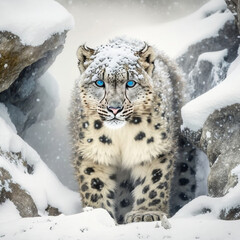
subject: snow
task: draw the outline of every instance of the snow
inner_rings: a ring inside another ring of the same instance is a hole
[[[4,154],[0,156],[0,166],[7,170],[13,178],[13,181],[17,183],[31,195],[39,211],[40,216],[45,214],[45,209],[50,205],[57,208],[65,214],[71,214],[79,212],[81,207],[79,194],[70,190],[61,184],[56,176],[46,165],[41,159],[35,150],[33,149],[16,134],[16,130],[10,127],[13,125],[11,122],[6,109],[3,104],[0,104],[0,148],[6,155]],[[7,160],[8,152],[18,153],[20,152],[22,156],[35,171],[31,174],[27,174],[23,165],[19,162],[16,164]],[[2,207],[0,204],[0,211]]]
[[[37,0],[0,0],[0,31],[8,31],[20,37],[22,44],[27,45],[37,46],[42,44],[46,40],[56,33],[61,33],[67,30],[73,29],[74,22],[72,16],[68,13],[66,9],[56,2],[52,0],[42,0],[41,2]]]
[[[159,49],[163,50],[172,58],[177,58],[186,52],[189,46],[196,43],[201,41],[201,40],[215,36],[217,36],[219,31],[224,25],[228,21],[233,21],[234,19],[233,15],[229,10],[225,10],[226,8],[226,3],[222,0],[214,0],[210,1],[198,10],[188,16],[167,23],[149,26],[143,26],[130,29],[126,28],[122,30],[117,30],[110,34],[110,38],[111,37],[123,34],[131,37],[143,40],[152,45],[153,44]]]
[[[197,150],[196,167],[196,189],[195,196],[207,195],[208,193],[208,189],[207,182],[208,176],[210,172],[209,159],[208,161],[207,155],[203,152],[199,150]]]
[[[209,138],[211,137],[211,134],[208,130],[206,133],[206,137]]]
[[[224,57],[227,56],[228,51],[226,50],[228,49],[223,49],[225,50],[210,52],[206,52],[202,54],[198,57],[198,62],[203,61],[208,61],[212,63],[214,65],[215,65],[219,64]]]
[[[54,101],[56,105],[58,105],[60,101],[59,94],[59,89],[58,84],[55,78],[48,72],[45,73],[36,81],[45,89],[49,96],[51,96]]]
[[[240,181],[240,165],[236,166],[233,170],[232,168],[231,174],[233,175],[236,175],[238,179],[239,183]]]
[[[110,43],[106,45],[102,45],[96,49],[96,54],[93,59],[92,63],[89,66],[85,72],[86,76],[92,74],[97,67],[100,72],[103,67],[105,67],[106,71],[111,73],[112,72],[118,72],[123,65],[125,64],[129,66],[129,71],[137,77],[140,78],[144,76],[139,75],[135,68],[135,64],[139,58],[135,54],[135,52],[140,50],[144,47],[143,42],[138,41],[133,39],[129,41],[123,38],[114,38]],[[98,79],[99,72],[96,72],[92,77],[92,82]]]
[[[169,221],[166,216],[167,215],[163,215],[162,219],[161,220],[161,226],[165,229],[170,229],[171,227],[171,225]]]
[[[217,198],[213,198],[206,196],[201,196],[197,198],[190,202],[177,212],[174,218],[180,218],[178,217],[184,218],[189,217],[196,216],[200,214],[203,214],[203,209],[208,209],[207,211],[207,215],[212,218],[212,220],[219,218],[219,217],[221,210],[225,209],[229,210],[231,208],[239,206],[240,192],[240,184],[238,183],[235,187],[230,189],[228,193],[225,196]],[[240,223],[240,219],[235,221]]]
[[[219,210],[216,206],[220,206],[217,199],[209,199],[206,197],[200,197],[191,202],[190,208],[183,208],[179,214],[172,218],[167,220],[172,227],[167,229],[161,226],[161,222],[135,223],[124,225],[116,225],[108,213],[102,209],[96,209],[78,214],[69,216],[62,215],[55,217],[27,218],[1,224],[0,233],[1,239],[8,240],[14,239],[21,240],[26,240],[30,239],[39,240],[43,239],[48,240],[73,240],[80,239],[93,240],[97,239],[112,240],[124,240],[129,239],[133,240],[146,239],[157,240],[161,239],[184,240],[194,240],[192,239],[209,240],[213,239],[216,240],[239,240],[239,227],[240,221],[224,221],[216,218],[215,210]],[[201,207],[213,207],[212,213],[201,213]]]
[[[5,105],[1,103],[0,104],[0,118],[1,118],[6,122],[8,123],[9,127],[11,127],[12,131],[15,133],[17,133],[16,129],[14,125],[13,123],[12,125],[12,123],[9,116],[7,107],[5,107]]]
[[[207,119],[209,115],[213,113],[214,111],[222,108],[236,103],[240,103],[240,83],[239,79],[240,71],[240,56],[231,64],[234,68],[230,66],[226,79],[218,85],[212,89],[191,101],[184,106],[181,111],[182,115],[183,121],[182,129],[187,128],[193,131],[197,131],[202,128],[204,123]]]
[[[17,210],[15,205],[9,200],[6,200],[5,202],[1,204],[0,208],[1,212],[0,217],[0,224],[5,223],[5,224],[10,221],[21,219],[21,216],[19,214],[18,210]]]

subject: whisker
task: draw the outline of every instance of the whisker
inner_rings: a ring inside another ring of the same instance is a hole
[[[104,109],[97,109],[97,111],[108,113],[108,111]]]
[[[98,111],[99,114],[103,114],[108,116],[112,116],[111,115],[105,112],[102,112]]]

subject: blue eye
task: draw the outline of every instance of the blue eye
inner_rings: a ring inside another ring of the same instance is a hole
[[[130,88],[135,86],[136,82],[132,80],[131,80],[126,83],[127,87],[129,87]]]
[[[99,87],[104,87],[105,85],[104,81],[100,80],[98,80],[94,83]]]

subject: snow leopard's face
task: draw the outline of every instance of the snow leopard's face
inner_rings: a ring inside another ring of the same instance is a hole
[[[103,46],[92,53],[90,57],[84,57],[85,59],[84,66],[79,66],[84,68],[81,81],[81,98],[83,99],[83,103],[90,114],[98,114],[107,127],[114,128],[122,127],[131,117],[134,112],[134,116],[146,114],[148,113],[151,106],[153,97],[152,90],[151,78],[144,67],[142,66],[139,53],[128,47],[125,46],[121,47],[111,46]],[[80,47],[83,55],[83,49],[89,53],[90,50],[84,47]],[[81,65],[82,54],[79,59]]]

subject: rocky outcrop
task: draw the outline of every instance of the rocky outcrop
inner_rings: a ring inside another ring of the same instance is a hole
[[[228,220],[240,220],[240,206],[239,206],[232,208],[228,209],[224,208],[221,212],[219,216],[221,218],[219,219]]]
[[[46,120],[54,115],[55,102],[47,92],[37,81],[38,78],[44,74],[49,67],[54,61],[57,55],[62,51],[66,36],[66,32],[59,34],[55,34],[41,45],[33,47],[34,46],[27,46],[22,44],[18,36],[8,32],[0,32],[0,102],[3,102],[8,108],[10,116],[17,129],[18,133],[22,136],[25,130],[34,123],[41,120]],[[47,119],[38,118],[44,110],[50,113]]]
[[[210,165],[210,173],[208,177],[208,191],[210,196],[215,197],[221,197],[227,194],[230,188],[235,187],[238,183],[238,177],[234,172],[234,168],[240,165],[240,104],[234,104],[215,111],[209,115],[202,128],[196,131],[185,128],[182,132],[189,142],[207,154]],[[189,100],[196,98],[214,87],[226,78],[228,69],[238,55],[239,42],[239,7],[237,1],[225,0],[232,12],[235,12],[235,20],[226,22],[222,29],[214,36],[203,40],[189,47],[187,52],[178,58],[178,62],[186,76],[187,86],[190,88],[188,92],[189,96]],[[229,209],[222,209],[219,217],[226,220],[235,219],[239,219],[239,206],[233,206],[229,203]],[[222,11],[229,11],[225,7]],[[230,6],[230,2],[236,4]]]
[[[226,3],[228,8],[233,14],[234,17],[240,33],[240,1],[238,0],[225,0]]]
[[[15,176],[11,175],[7,168],[0,167],[0,204],[4,203],[6,200],[10,200],[16,207],[21,217],[35,217],[39,216],[38,209],[31,195],[20,184],[15,181]],[[8,165],[11,169],[15,168],[19,171],[23,172],[23,174],[32,175],[34,172],[34,166],[29,165],[26,160],[22,159],[22,153],[4,152],[0,148],[0,157],[4,158]],[[56,216],[62,213],[56,208],[49,205],[45,210],[50,216]]]
[[[21,78],[27,77],[29,78],[35,76],[35,78],[39,78],[47,69],[51,65],[55,59],[56,55],[60,53],[63,48],[64,40],[65,42],[66,32],[59,34],[53,35],[50,39],[46,40],[42,45],[36,46],[27,46],[22,44],[20,38],[12,33],[5,31],[0,32],[0,51],[1,55],[0,62],[0,92],[2,92],[10,87],[15,80]],[[30,72],[32,70],[31,76],[27,76],[26,72]]]
[[[223,196],[227,193],[229,189],[235,186],[238,182],[238,178],[232,171],[236,166],[240,165],[240,156],[239,152],[240,146],[240,104],[234,104],[234,105],[226,107],[216,111],[209,116],[204,125],[202,129],[197,132],[190,131],[189,129],[185,129],[183,133],[188,139],[188,140],[196,145],[206,153],[208,157],[210,163],[211,169],[208,179],[209,195],[215,197],[219,197]]]
[[[0,167],[0,203],[4,203],[7,199],[11,201],[16,207],[21,217],[33,217],[38,216],[38,210],[32,198],[19,184],[14,181],[13,177],[5,168],[1,167]],[[26,161],[25,161],[21,158],[21,154],[8,153],[4,153],[4,152],[0,150],[0,157],[3,157],[7,159],[10,163],[15,165],[22,166],[26,174],[31,174],[32,172],[32,167],[28,165]]]
[[[58,215],[62,213],[69,214],[75,212],[75,206],[76,199],[73,193],[61,184],[57,178],[45,164],[40,157],[22,138],[29,127],[34,123],[49,119],[53,117],[57,102],[57,87],[55,81],[50,74],[45,73],[54,61],[56,57],[62,50],[65,42],[67,31],[73,27],[73,18],[60,4],[54,1],[44,1],[38,9],[38,3],[34,1],[29,1],[27,8],[24,4],[9,1],[1,4],[0,12],[3,14],[0,26],[0,208],[13,210],[13,214],[16,218],[20,217],[33,217],[45,215]],[[14,19],[8,12],[15,8]],[[15,206],[19,214],[15,212]],[[64,198],[58,197],[58,194]]]
[[[3,168],[0,168],[0,190],[1,188],[0,195],[0,203],[4,203],[8,198],[15,205],[21,217],[33,217],[38,216],[38,211],[36,206],[31,196],[25,191],[21,188],[21,186],[13,181],[12,177],[8,171]]]
[[[190,98],[191,99],[195,98],[200,95],[209,90],[215,86],[220,82],[225,79],[227,70],[231,62],[237,57],[238,53],[238,47],[240,42],[238,29],[234,21],[227,21],[223,27],[216,35],[209,38],[203,40],[193,45],[188,48],[187,52],[177,59],[178,64],[180,65],[186,77],[188,87],[191,86],[188,93]],[[212,56],[214,55],[216,59],[217,54],[218,56],[217,62]],[[224,9],[221,11],[229,11]],[[210,13],[213,14],[214,12]]]

